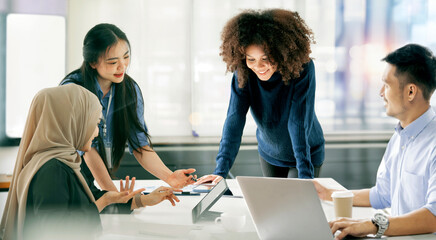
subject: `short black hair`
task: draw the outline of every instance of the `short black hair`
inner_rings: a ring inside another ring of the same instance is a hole
[[[404,76],[400,80],[400,88],[402,89],[406,84],[411,83],[415,84],[422,90],[423,96],[426,100],[430,100],[431,97],[436,87],[436,59],[431,50],[423,46],[416,44],[408,44],[390,53],[384,58],[382,60],[397,67],[396,68],[395,76]]]

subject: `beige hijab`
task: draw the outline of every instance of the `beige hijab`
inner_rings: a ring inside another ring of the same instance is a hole
[[[77,175],[90,199],[95,201],[80,171],[81,159],[76,150],[81,149],[91,138],[101,114],[101,106],[96,96],[84,88],[73,83],[68,85],[44,89],[37,93],[32,102],[19,148],[15,167],[0,227],[0,239],[22,239],[23,227],[25,216],[28,188],[33,177],[40,168],[48,161],[55,158],[69,166]]]

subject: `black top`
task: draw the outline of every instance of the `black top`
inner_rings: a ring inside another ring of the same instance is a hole
[[[102,228],[98,210],[95,204],[90,200],[77,176],[72,169],[63,163],[55,159],[51,159],[40,168],[33,178],[30,184],[27,197],[26,216],[24,224],[24,235],[25,239],[35,239],[35,237],[42,239],[78,239],[89,238],[91,239],[100,233]]]
[[[94,180],[95,180],[84,159],[82,155],[81,172],[85,179],[93,195],[96,200],[98,199],[108,191],[105,190],[101,190],[97,188],[94,184]],[[125,204],[113,204],[106,207],[100,212],[103,214],[129,214],[133,211],[131,209],[132,199],[131,199]]]
[[[102,228],[98,210],[96,205],[90,200],[77,176],[72,169],[63,163],[55,159],[51,159],[40,168],[33,178],[30,184],[27,197],[26,216],[24,224],[24,239],[94,239],[101,232]],[[112,204],[103,209],[102,213],[131,213],[131,199],[125,204]],[[97,200],[108,191],[101,191],[90,181],[89,176],[85,178],[90,189],[95,199]],[[81,168],[82,175],[90,175],[90,170]]]

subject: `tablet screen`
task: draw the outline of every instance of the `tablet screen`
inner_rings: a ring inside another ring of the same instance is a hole
[[[192,211],[192,215],[193,223],[197,222],[200,218],[204,217],[205,215],[209,213],[209,209],[213,206],[226,191],[228,188],[227,184],[225,179],[223,179],[215,185],[200,201],[193,209]]]

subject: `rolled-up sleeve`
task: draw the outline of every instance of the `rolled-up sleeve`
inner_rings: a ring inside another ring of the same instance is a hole
[[[129,142],[128,146],[129,146],[130,153],[133,153],[133,149],[136,149],[140,147],[148,146],[149,144],[148,140],[144,132],[132,126],[130,130],[130,134],[132,142],[133,142],[133,147]],[[135,83],[135,88],[137,99],[137,107],[136,111],[139,122],[144,130],[147,131],[147,128],[145,123],[144,114],[144,100],[138,85],[136,84]]]
[[[390,187],[390,173],[387,168],[385,160],[385,158],[384,157],[378,169],[377,176],[376,185],[370,189],[370,195],[369,193],[370,202],[371,206],[376,209],[381,209],[386,208],[391,206]]]
[[[429,168],[429,174],[430,174],[428,182],[428,190],[426,196],[426,200],[427,198],[426,204],[424,207],[428,209],[432,214],[436,216],[436,147],[431,154],[432,158],[432,161]]]

